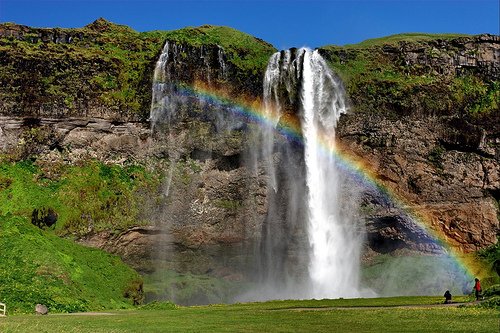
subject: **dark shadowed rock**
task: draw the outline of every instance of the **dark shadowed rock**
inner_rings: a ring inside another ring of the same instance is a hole
[[[58,215],[52,208],[44,208],[46,207],[38,209],[34,209],[32,213],[31,223],[41,229],[49,228],[53,226],[57,221]]]

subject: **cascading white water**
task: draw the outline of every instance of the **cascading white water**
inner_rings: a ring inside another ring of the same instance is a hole
[[[310,264],[309,271],[313,288],[313,297],[351,297],[358,296],[360,246],[362,239],[353,222],[348,219],[341,211],[339,172],[330,150],[335,146],[335,127],[339,116],[346,111],[345,99],[342,91],[339,87],[339,83],[317,51],[304,50],[302,89],[301,95],[303,116],[302,128],[305,146],[305,157],[307,177],[309,221],[309,237],[311,248]]]
[[[282,103],[290,103],[289,108],[298,107],[299,114],[304,142],[305,181],[306,187],[304,200],[297,200],[294,193],[287,195],[295,201],[289,201],[290,209],[304,201],[306,206],[307,231],[310,249],[308,269],[310,284],[300,297],[316,298],[349,297],[358,296],[360,250],[363,236],[351,218],[349,212],[341,207],[346,198],[341,198],[341,177],[332,153],[335,142],[335,128],[340,115],[346,111],[346,106],[342,84],[333,74],[324,60],[318,52],[303,48],[296,51],[294,56],[290,51],[278,52],[270,58],[264,81],[264,97],[266,109],[274,107],[273,113],[266,111],[273,124],[277,124],[283,112]],[[289,179],[300,178],[295,175]],[[273,147],[270,142],[267,147]]]
[[[169,118],[170,114],[169,109],[173,109],[170,106],[173,95],[171,92],[171,82],[170,72],[167,68],[169,61],[169,54],[172,52],[177,52],[177,45],[173,44],[173,50],[170,50],[171,47],[169,42],[167,41],[164,46],[161,54],[158,60],[157,60],[154,72],[152,90],[152,98],[149,121],[150,120],[153,131],[158,122],[163,118]]]

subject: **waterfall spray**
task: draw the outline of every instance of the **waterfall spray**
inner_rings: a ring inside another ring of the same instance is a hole
[[[334,146],[336,121],[346,109],[343,87],[318,52],[303,48],[284,51],[271,55],[265,75],[263,86],[264,105],[263,116],[269,122],[257,128],[256,144],[249,147],[251,165],[245,165],[256,172],[256,180],[263,174],[267,176],[268,191],[266,197],[267,209],[261,230],[256,273],[260,289],[244,299],[353,297],[358,295],[360,249],[362,241],[362,234],[347,209],[343,208],[344,199],[341,193],[342,177],[331,154],[322,153],[322,145]],[[152,101],[150,118],[153,131],[162,135],[168,150],[170,168],[166,178],[165,197],[176,195],[176,190],[169,185],[182,148],[176,135],[176,122],[195,110],[205,110],[209,107],[218,108],[217,112],[204,114],[205,119],[215,126],[216,132],[229,130],[242,120],[228,119],[232,104],[213,104],[195,91],[191,92],[182,91],[177,76],[184,63],[176,61],[184,46],[167,42],[156,65],[153,81]],[[210,62],[205,49],[201,47],[199,55],[205,67],[200,70],[206,81],[227,73],[223,51],[218,47],[214,61]],[[288,140],[278,134],[277,128],[290,121],[295,122],[302,131],[303,143]],[[219,68],[218,74],[206,66],[212,62]],[[166,254],[160,253],[159,258],[166,258]]]

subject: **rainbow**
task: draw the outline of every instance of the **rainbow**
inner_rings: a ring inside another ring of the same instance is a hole
[[[473,266],[472,259],[462,254],[451,246],[446,240],[447,238],[443,232],[430,227],[430,217],[426,216],[425,212],[418,211],[411,206],[415,206],[377,178],[376,174],[370,166],[359,158],[351,154],[330,136],[326,133],[319,133],[317,138],[323,154],[327,154],[332,157],[342,170],[363,186],[382,195],[384,199],[405,214],[423,231],[439,245],[445,249],[450,257],[454,260],[461,270],[471,278],[477,274],[478,269]],[[190,86],[183,84],[175,84],[176,92],[181,95],[194,97],[203,102],[220,107],[233,115],[248,122],[256,123],[260,126],[275,127],[269,116],[263,110],[262,103],[257,100],[239,100],[229,97],[229,94],[222,90],[217,90],[197,81],[194,85]],[[302,145],[304,144],[299,123],[283,116],[276,128],[279,134],[288,140]]]

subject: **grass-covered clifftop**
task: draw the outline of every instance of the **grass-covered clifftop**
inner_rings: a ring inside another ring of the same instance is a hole
[[[0,114],[61,117],[70,116],[100,116],[111,118],[144,120],[148,118],[151,99],[151,85],[155,63],[166,40],[191,47],[222,47],[226,60],[234,69],[225,85],[235,87],[240,94],[255,95],[261,94],[261,82],[269,57],[277,49],[264,41],[228,27],[214,26],[189,27],[171,31],[137,32],[125,26],[99,19],[85,27],[73,29],[39,29],[7,23],[0,25]],[[394,112],[398,114],[484,114],[498,111],[500,65],[494,57],[499,48],[499,36],[472,36],[453,34],[401,34],[381,38],[371,39],[354,45],[321,47],[321,53],[344,81],[355,111]],[[181,53],[182,62],[190,62],[189,55]]]
[[[471,36],[455,34],[402,34],[367,40],[358,44],[342,46],[324,46],[319,50],[343,80],[355,111],[365,112],[393,113],[397,116],[413,114],[444,115],[492,115],[499,112],[500,88],[500,67],[495,57],[496,52],[500,49],[500,40],[497,35]]]
[[[9,111],[20,115],[47,115],[58,117],[93,114],[96,116],[110,114],[122,115],[128,118],[138,118],[144,110],[148,109],[150,101],[150,75],[163,41],[159,36],[146,36],[123,26],[112,24],[104,20],[99,20],[85,27],[76,29],[39,29],[11,24],[0,25],[0,61],[2,68],[0,72],[0,100],[3,104],[0,112],[4,114]]]
[[[275,50],[270,44],[246,34],[227,27],[207,26],[169,31],[137,32],[125,26],[114,24],[103,19],[99,19],[83,28],[69,29],[50,29],[32,28],[9,23],[0,24],[0,114],[9,115],[62,117],[73,116],[88,116],[138,120],[148,119],[151,100],[151,85],[155,63],[166,40],[197,46],[220,45],[226,53],[227,59],[243,75],[263,75],[268,58]]]
[[[267,65],[270,55],[276,51],[272,45],[262,40],[229,27],[208,25],[204,25],[199,27],[189,27],[177,30],[161,32],[162,31],[146,33],[146,35],[159,35],[170,41],[178,43],[184,43],[199,47],[204,46],[218,45],[222,47],[227,55],[230,62],[243,72],[257,74],[263,72]]]

